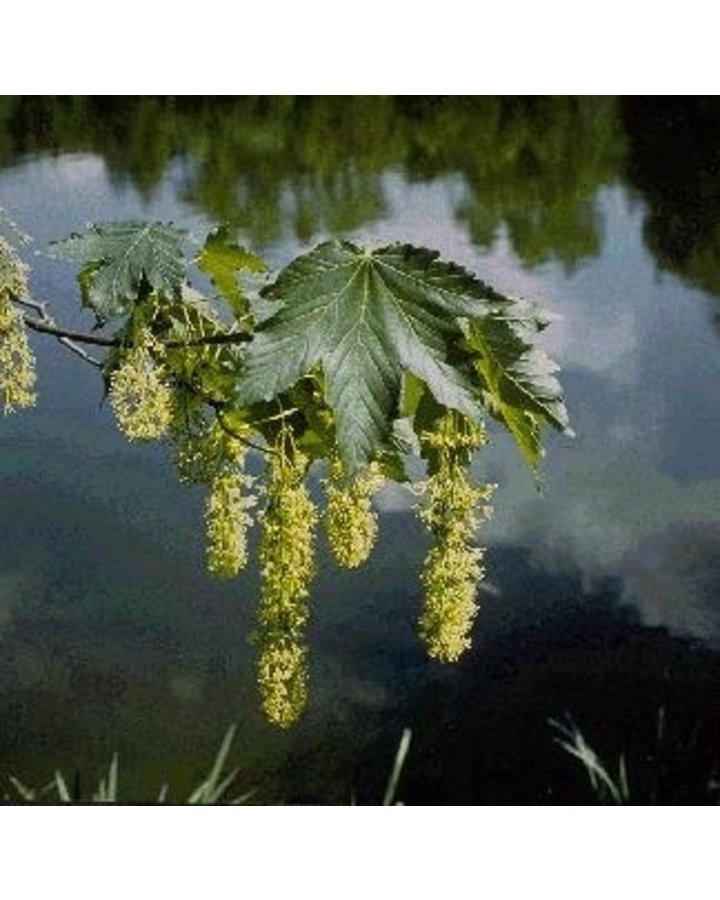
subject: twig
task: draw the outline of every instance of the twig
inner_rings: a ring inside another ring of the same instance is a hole
[[[38,315],[38,319],[24,314],[23,319],[26,326],[34,331],[56,337],[60,343],[85,361],[101,369],[102,362],[89,354],[79,344],[107,347],[121,347],[121,339],[72,330],[58,326],[48,312],[46,304],[28,297],[20,298],[16,297],[12,300],[18,305],[34,310]],[[204,336],[186,341],[175,340],[165,342],[165,346],[172,349],[209,345],[239,344],[249,342],[250,336],[245,333],[231,332]]]
[[[56,337],[91,345],[110,347],[117,347],[122,345],[121,339],[83,332],[79,332],[57,326],[52,319],[45,320],[35,319],[29,316],[24,316],[24,321],[28,328],[35,331],[48,334]],[[249,342],[251,338],[248,334],[239,332],[232,332],[204,336],[187,341],[177,340],[163,342],[165,347],[172,349],[209,345],[239,344]]]
[[[23,320],[27,326],[35,330],[53,334],[58,340],[62,344],[75,354],[85,361],[99,368],[103,367],[102,363],[91,355],[76,343],[71,334],[62,334],[56,327],[47,311],[45,304],[28,298],[15,298],[15,302],[22,306],[33,309],[41,316],[41,320],[36,320],[24,314]]]
[[[66,347],[76,355],[85,361],[98,368],[102,368],[102,362],[88,353],[80,346],[72,340],[66,337],[58,337],[59,343]]]

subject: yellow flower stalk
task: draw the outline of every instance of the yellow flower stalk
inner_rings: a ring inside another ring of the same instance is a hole
[[[293,724],[303,711],[307,698],[307,655],[305,631],[309,616],[308,600],[310,583],[315,571],[314,536],[317,514],[304,483],[307,459],[291,446],[287,435],[283,432],[268,462],[267,504],[262,516],[262,532],[260,555],[262,581],[258,635],[260,650],[258,665],[258,679],[263,709],[268,719],[284,729]]]
[[[430,551],[426,559],[422,576],[425,593],[424,607],[420,621],[420,634],[430,657],[443,662],[454,662],[471,644],[469,632],[478,609],[475,599],[477,582],[482,578],[484,571],[480,563],[483,555],[482,549],[470,547],[461,539],[452,541],[439,541]]]
[[[277,637],[264,643],[258,662],[258,679],[261,689],[263,710],[269,721],[282,728],[289,728],[295,723],[306,706],[308,693],[307,649],[305,645],[296,639]]]
[[[35,358],[28,341],[21,312],[12,305],[12,299],[24,296],[27,292],[26,268],[9,244],[0,236],[0,406],[5,415],[18,409],[32,407],[36,401],[36,395],[33,389],[36,381]]]
[[[27,267],[20,259],[15,251],[4,238],[0,235],[0,300],[10,300],[11,297],[20,298],[28,293],[27,274]]]
[[[140,341],[127,354],[121,365],[111,374],[109,395],[112,408],[121,431],[131,440],[150,441],[164,437],[170,429],[173,416],[173,401],[172,390],[166,382],[163,367],[157,362],[158,346],[150,334],[146,332]]]
[[[339,565],[350,569],[359,567],[368,559],[376,540],[378,531],[377,515],[373,510],[371,504],[372,497],[382,485],[384,478],[377,463],[372,463],[363,471],[350,480],[345,479],[341,462],[336,458],[331,462],[330,473],[327,483],[327,506],[324,521],[329,543],[332,553]]]
[[[206,554],[208,572],[219,578],[234,578],[247,565],[247,529],[253,523],[249,511],[256,503],[255,497],[244,494],[244,488],[251,483],[251,479],[240,471],[220,474],[213,480],[211,492],[206,504],[207,549]]]
[[[18,409],[32,407],[36,401],[36,395],[33,389],[36,381],[35,358],[28,341],[21,313],[13,307],[7,296],[0,296],[0,405],[4,414],[11,413]]]
[[[494,489],[494,485],[473,485],[467,472],[473,450],[487,442],[484,430],[455,413],[447,413],[432,430],[423,434],[420,440],[436,453],[436,468],[425,486],[430,502],[419,514],[432,533],[434,541],[423,566],[424,605],[419,621],[419,632],[430,657],[442,662],[456,661],[471,645],[470,632],[478,607],[475,599],[477,584],[484,574],[481,562],[485,551],[473,544],[479,524],[493,512],[486,502]]]

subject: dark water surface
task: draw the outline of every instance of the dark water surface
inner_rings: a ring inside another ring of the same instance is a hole
[[[592,798],[575,763],[554,746],[546,720],[570,712],[594,745],[614,762],[624,750],[636,798],[705,803],[717,757],[720,663],[720,102],[714,99],[516,98],[77,98],[1,98],[0,103],[0,203],[36,241],[29,254],[86,223],[138,217],[172,220],[199,236],[220,220],[277,266],[330,235],[370,242],[401,240],[437,248],[506,292],[538,299],[559,317],[544,342],[561,367],[576,440],[551,436],[540,497],[509,441],[499,431],[480,465],[499,486],[495,518],[487,529],[488,577],[471,653],[455,668],[427,662],[413,632],[419,603],[417,576],[426,543],[402,490],[382,494],[381,543],[368,566],[355,575],[323,565],[314,590],[311,704],[304,722],[290,734],[276,733],[257,713],[249,635],[259,584],[255,569],[228,586],[211,581],[203,571],[202,494],[178,486],[160,448],[128,446],[111,423],[96,373],[50,341],[38,341],[40,405],[0,423],[0,770],[39,783],[59,767],[89,785],[118,749],[125,797],[146,796],[166,779],[182,790],[201,772],[227,726],[236,721],[242,787],[260,786],[258,799],[347,802],[353,788],[362,802],[377,799],[402,727],[415,731],[402,794],[408,802],[499,803],[586,802]],[[39,254],[31,255],[33,292],[50,301],[58,319],[86,327],[77,305],[72,270]]]

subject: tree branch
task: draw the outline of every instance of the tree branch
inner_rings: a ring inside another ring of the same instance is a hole
[[[51,320],[33,318],[29,316],[23,316],[26,326],[34,331],[90,345],[113,347],[121,346],[121,340],[115,338],[83,332],[78,332],[58,326]],[[210,345],[235,345],[247,343],[251,340],[251,336],[242,332],[231,332],[204,336],[185,341],[175,340],[163,342],[165,347],[172,349]]]
[[[38,318],[23,314],[23,321],[28,328],[36,332],[50,335],[58,339],[60,343],[80,358],[98,368],[102,368],[102,362],[89,354],[80,344],[107,347],[116,347],[122,345],[119,339],[90,333],[74,331],[57,325],[48,311],[46,303],[28,297],[13,297],[13,303],[37,312]],[[244,333],[222,333],[205,336],[188,341],[169,341],[164,345],[173,349],[196,346],[211,345],[236,344],[248,342],[251,337]]]
[[[74,331],[56,326],[52,321],[36,319],[26,315],[23,318],[26,326],[34,331],[51,335],[61,339],[76,341],[80,342],[84,344],[109,347],[119,346],[120,342],[118,339]]]
[[[28,298],[14,298],[14,302],[22,306],[33,309],[41,316],[40,320],[35,320],[25,314],[22,319],[28,327],[54,334],[62,344],[85,361],[100,368],[103,364],[88,353],[73,340],[70,334],[61,333],[54,325],[53,321],[47,311],[45,304]]]
[[[121,346],[121,342],[118,338],[71,330],[57,326],[49,314],[45,303],[28,297],[20,298],[14,297],[14,302],[23,307],[34,310],[39,318],[23,315],[24,324],[31,330],[56,337],[63,345],[86,361],[98,367],[102,367],[102,363],[86,352],[79,344],[85,344],[110,348]],[[251,441],[229,426],[224,417],[224,404],[189,382],[182,382],[185,386],[203,399],[212,409],[221,428],[230,436],[251,448],[265,454],[275,452],[270,448],[263,447]],[[247,333],[231,332],[205,336],[187,341],[164,341],[164,347],[175,349],[207,345],[239,344],[248,342],[251,338]]]

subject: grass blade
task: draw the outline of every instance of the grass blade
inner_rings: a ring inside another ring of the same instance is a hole
[[[55,780],[55,785],[59,799],[64,803],[72,803],[72,798],[64,778],[60,771],[56,771],[54,776]]]
[[[254,788],[235,798],[229,801],[229,805],[242,805],[244,804],[257,793],[257,789]]]
[[[618,767],[619,776],[617,781],[613,779],[592,747],[588,744],[579,728],[572,720],[566,725],[553,719],[549,719],[548,723],[568,739],[555,738],[555,743],[568,753],[581,762],[588,776],[591,786],[601,802],[609,801],[616,805],[629,804],[630,800],[628,780],[624,756],[620,756]]]
[[[406,728],[403,732],[401,738],[395,758],[393,767],[385,792],[382,804],[384,806],[394,805],[395,798],[398,784],[409,749],[412,733],[410,729]]]
[[[197,805],[217,802],[219,781],[235,736],[236,726],[232,725],[228,730],[222,742],[210,772],[206,779],[195,789],[187,800],[188,804]],[[237,774],[237,769],[228,782],[227,778],[221,783],[225,789]]]
[[[34,802],[37,799],[38,793],[35,789],[27,787],[18,779],[11,775],[7,777],[23,801],[30,803]]]
[[[119,759],[118,755],[116,752],[113,756],[109,770],[108,779],[107,802],[117,803],[118,789],[118,781]]]

